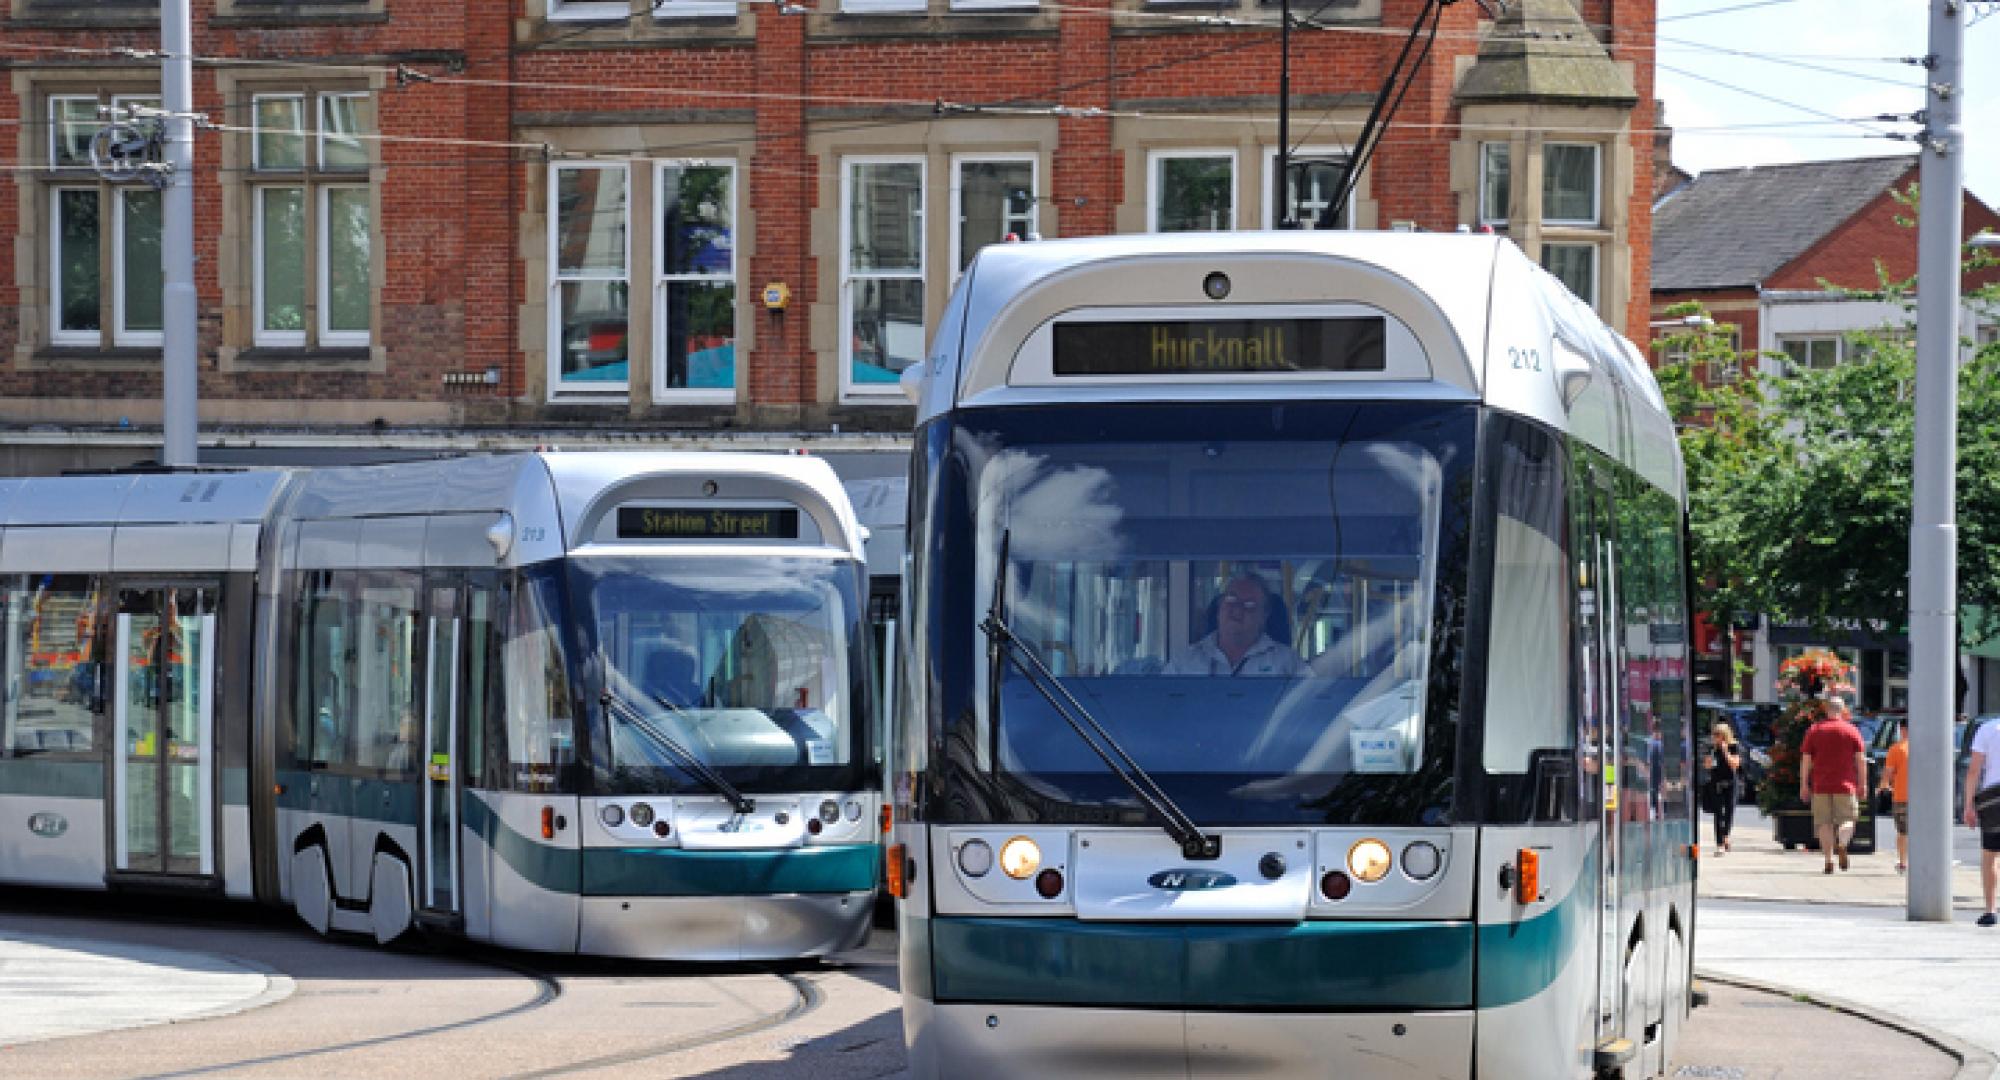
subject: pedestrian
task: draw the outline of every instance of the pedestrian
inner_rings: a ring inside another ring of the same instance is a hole
[[[1742,758],[1730,725],[1726,720],[1714,724],[1711,736],[1711,747],[1708,768],[1710,795],[1718,855],[1730,851],[1729,839],[1738,798],[1738,778]]]
[[[1975,733],[1965,777],[1963,819],[1967,826],[1979,828],[1981,837],[1981,875],[1986,910],[1977,921],[1981,927],[1993,927],[1996,922],[1996,886],[2000,886],[2000,720],[1989,720]]]
[[[1908,824],[1908,742],[1907,720],[1897,719],[1889,722],[1894,723],[1898,739],[1885,756],[1882,772],[1876,790],[1891,792],[1891,808],[1897,834],[1896,839],[1897,856],[1896,871],[1901,874],[1907,870]]]
[[[1814,827],[1825,859],[1823,873],[1832,874],[1837,863],[1842,871],[1849,869],[1848,843],[1859,815],[1859,800],[1867,773],[1865,741],[1846,716],[1846,705],[1838,698],[1820,698],[1816,703],[1821,718],[1808,730],[1802,745],[1800,798],[1812,807]],[[1808,694],[1817,692],[1817,679],[1808,685]]]

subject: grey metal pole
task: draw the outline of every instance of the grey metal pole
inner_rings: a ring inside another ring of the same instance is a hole
[[[1918,315],[1913,511],[1909,582],[1910,674],[1908,918],[1913,921],[1950,921],[1952,900],[1951,831],[1954,817],[1951,734],[1956,705],[1956,553],[1955,490],[1963,169],[1963,136],[1959,118],[1962,90],[1963,0],[1930,0],[1930,64],[1920,172]]]
[[[1274,228],[1281,229],[1297,228],[1297,223],[1293,218],[1291,201],[1287,197],[1290,164],[1289,121],[1290,88],[1289,47],[1291,20],[1290,0],[1281,0],[1279,96],[1277,147],[1274,162],[1272,223]]]
[[[162,89],[167,176],[162,195],[163,325],[163,442],[161,463],[168,466],[191,466],[197,463],[197,296],[194,283],[193,204],[194,160],[193,143],[192,42],[189,0],[161,0]]]

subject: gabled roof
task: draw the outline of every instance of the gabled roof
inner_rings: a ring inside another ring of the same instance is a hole
[[[1654,212],[1652,287],[1655,292],[1758,286],[1885,192],[1918,164],[1916,155],[1751,167],[1702,173],[1664,198]]]

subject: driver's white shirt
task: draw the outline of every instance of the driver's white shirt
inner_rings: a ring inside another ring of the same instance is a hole
[[[1212,633],[1186,647],[1173,657],[1163,670],[1163,674],[1219,676],[1239,675],[1294,677],[1305,671],[1305,665],[1291,648],[1261,634],[1238,663],[1232,665],[1217,643],[1217,634]]]

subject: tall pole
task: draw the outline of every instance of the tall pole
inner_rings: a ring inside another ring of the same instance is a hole
[[[1289,43],[1291,20],[1290,0],[1282,0],[1281,13],[1278,129],[1272,199],[1273,213],[1271,217],[1275,227],[1279,229],[1296,228],[1290,201],[1287,197],[1290,154],[1289,137]]]
[[[161,464],[171,467],[196,465],[197,389],[197,299],[194,281],[193,206],[194,157],[193,144],[192,42],[189,0],[161,0],[162,86],[166,175],[162,193],[163,329],[163,442]]]
[[[1915,438],[1910,584],[1909,844],[1908,918],[1913,921],[1950,921],[1952,897],[1951,830],[1958,808],[1952,805],[1952,723],[1956,709],[1956,552],[1955,493],[1963,145],[1960,115],[1962,92],[1963,0],[1930,0],[1926,127],[1921,137]]]

